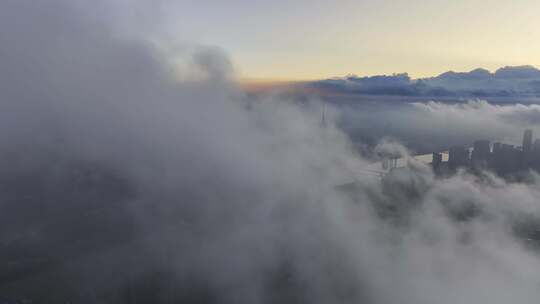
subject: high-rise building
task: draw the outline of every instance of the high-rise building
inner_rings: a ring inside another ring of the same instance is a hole
[[[432,155],[432,166],[434,170],[438,170],[440,167],[442,163],[442,154],[440,153],[434,152]]]
[[[451,169],[455,169],[459,167],[464,167],[468,165],[469,159],[469,152],[467,148],[460,146],[456,146],[449,149],[449,157],[448,164]]]
[[[472,153],[472,160],[487,160],[489,157],[491,150],[489,141],[485,140],[478,140],[474,142],[474,149]]]
[[[522,151],[528,153],[526,152],[530,152],[532,149],[532,130],[529,129],[525,130],[523,137],[522,150]]]
[[[534,142],[533,147],[533,151],[535,151],[535,153],[540,153],[540,139],[536,139]]]
[[[533,147],[530,158],[531,160],[530,165],[531,163],[532,168],[540,172],[540,139],[536,139],[534,142]]]
[[[520,162],[520,155],[523,153],[519,149],[511,145],[507,144],[500,144],[496,150],[494,144],[493,162],[492,166],[499,175],[504,175],[518,171]]]
[[[494,155],[498,154],[501,150],[501,146],[503,145],[499,142],[495,142],[493,145],[493,151],[492,151]]]
[[[487,167],[489,158],[490,158],[491,150],[489,141],[485,140],[478,140],[474,142],[474,149],[471,156],[471,162],[472,166],[478,169],[483,169]]]
[[[520,163],[520,169],[527,169],[531,167],[532,165],[533,160],[532,149],[533,149],[532,144],[532,130],[528,129],[524,132],[523,140],[521,156]]]

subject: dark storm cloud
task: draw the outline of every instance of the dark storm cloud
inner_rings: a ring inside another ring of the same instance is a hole
[[[232,65],[219,49],[194,47],[187,66],[195,67],[193,76],[176,80],[177,72],[154,35],[146,40],[137,35],[135,23],[126,34],[114,18],[94,17],[100,9],[88,4],[63,1],[40,2],[7,0],[0,3],[0,156],[0,294],[14,298],[29,297],[37,302],[112,303],[168,303],[172,302],[241,303],[323,303],[348,302],[383,303],[452,303],[456,301],[478,303],[535,303],[539,294],[538,255],[511,231],[517,219],[539,217],[540,181],[533,173],[530,184],[509,184],[488,174],[483,181],[463,173],[445,181],[435,179],[429,167],[411,160],[410,169],[384,179],[364,173],[369,163],[356,155],[346,135],[333,125],[339,109],[326,107],[327,127],[321,127],[322,105],[316,101],[300,103],[268,96],[251,101],[235,86]],[[467,113],[479,108],[508,113],[482,104],[469,108],[440,110]],[[387,142],[377,149],[407,152],[404,148]],[[455,215],[472,205],[477,212],[464,219]],[[428,112],[440,106],[431,103],[418,111]],[[486,121],[496,124],[496,119],[489,115]]]

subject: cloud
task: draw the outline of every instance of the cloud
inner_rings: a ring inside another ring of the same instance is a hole
[[[522,78],[537,79],[540,75],[540,70],[534,67],[529,65],[523,66],[507,66],[499,69],[493,74],[497,78]]]
[[[350,102],[328,98],[327,101],[337,106],[340,114],[339,126],[357,142],[369,143],[374,146],[380,137],[392,137],[404,143],[411,149],[421,153],[428,153],[445,150],[454,145],[464,145],[471,146],[475,140],[486,139],[493,142],[498,141],[515,145],[520,145],[524,129],[532,129],[537,137],[540,133],[538,122],[539,105],[510,104],[498,105],[482,100],[472,100],[460,103],[438,102],[434,101],[426,102],[398,102],[379,100],[368,102]]]
[[[420,89],[410,77],[406,74],[396,74],[389,76],[385,75],[366,77],[358,77],[353,75],[342,78],[338,78],[323,80],[309,83],[305,85],[309,88],[313,88],[334,94],[363,94],[388,95],[415,96],[421,94]]]
[[[538,211],[539,176],[532,174],[530,184],[509,184],[492,176],[481,179],[463,173],[446,180],[436,179],[426,165],[415,164],[384,179],[360,173],[371,165],[357,155],[347,136],[334,123],[340,109],[327,106],[327,127],[321,127],[322,102],[315,100],[300,102],[268,96],[252,100],[235,86],[232,64],[220,49],[196,47],[187,60],[196,68],[194,77],[179,81],[160,47],[139,37],[119,34],[113,22],[93,17],[92,5],[82,10],[66,1],[34,5],[33,1],[4,1],[0,5],[0,64],[2,71],[0,85],[0,211],[0,294],[15,298],[26,297],[50,302],[113,303],[149,302],[308,303],[362,302],[371,303],[451,303],[457,301],[487,303],[531,303],[538,298],[538,254],[523,241],[534,232]],[[512,111],[482,103],[457,106],[434,104],[412,106],[413,110],[424,114],[445,113],[454,119],[479,109],[489,114],[485,121],[494,124],[504,115],[502,126],[514,121]],[[405,153],[403,148],[392,144],[393,148]]]
[[[520,66],[510,67],[499,68],[494,74],[484,69],[475,69],[469,72],[459,72],[449,71],[435,77],[412,79],[406,74],[383,75],[367,77],[348,76],[343,78],[336,78],[311,82],[306,85],[308,88],[320,90],[329,95],[354,94],[413,96],[442,97],[529,97],[537,96],[539,92],[538,85],[540,78],[540,70],[530,66]]]

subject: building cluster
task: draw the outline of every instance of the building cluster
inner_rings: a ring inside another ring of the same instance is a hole
[[[534,169],[540,172],[540,139],[536,139],[533,144],[533,135],[532,130],[525,130],[521,147],[497,142],[492,145],[486,140],[479,140],[475,141],[472,149],[462,146],[457,146],[450,148],[447,162],[444,162],[441,153],[433,153],[433,158],[432,165],[436,173],[452,172],[459,168],[468,168],[472,170],[490,170],[502,176],[526,170]]]

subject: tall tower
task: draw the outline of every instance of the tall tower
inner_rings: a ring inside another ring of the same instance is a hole
[[[528,129],[524,132],[522,147],[523,152],[530,152],[532,149],[532,130]]]
[[[320,125],[322,128],[326,128],[327,127],[326,116],[326,104],[323,104],[323,108],[322,112]]]

